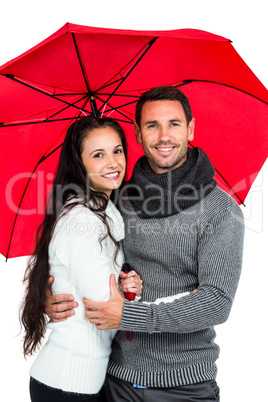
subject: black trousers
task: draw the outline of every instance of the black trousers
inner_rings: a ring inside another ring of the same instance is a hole
[[[202,401],[205,402],[220,401],[219,396],[219,390],[216,381],[212,380],[196,384],[172,388],[147,388],[143,389],[137,388],[133,388],[133,385],[127,382],[114,377],[108,374],[103,388],[103,392],[107,402],[119,402],[123,401],[136,402],[198,402]]]
[[[87,402],[102,402],[104,401],[100,395],[98,394],[91,395],[74,393],[65,392],[59,389],[52,388],[41,383],[30,377],[30,394],[32,402],[76,402],[80,401]]]

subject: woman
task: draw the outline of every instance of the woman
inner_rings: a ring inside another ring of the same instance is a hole
[[[61,292],[72,293],[78,303],[75,316],[59,323],[49,323],[47,327],[52,330],[48,340],[37,357],[31,369],[30,390],[32,402],[91,401],[101,401],[99,393],[104,381],[112,341],[116,330],[98,331],[84,316],[83,296],[96,300],[107,300],[110,294],[109,285],[110,274],[114,274],[118,279],[123,258],[119,243],[124,236],[124,224],[120,214],[110,199],[113,190],[119,188],[125,176],[127,151],[124,132],[117,122],[109,118],[99,119],[89,116],[81,118],[70,126],[63,144],[58,167],[55,177],[46,214],[37,234],[36,248],[25,273],[27,288],[21,311],[21,321],[25,329],[24,355],[32,354],[40,344],[46,330],[46,321],[43,313],[45,302],[48,277],[54,275],[53,292]],[[126,290],[140,294],[141,286],[138,275],[133,272],[127,275],[136,276],[137,285]]]

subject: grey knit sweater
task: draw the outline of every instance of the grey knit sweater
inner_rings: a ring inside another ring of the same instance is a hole
[[[214,326],[225,322],[229,315],[236,291],[241,271],[244,228],[242,210],[231,197],[216,186],[209,194],[194,205],[174,215],[161,218],[141,219],[135,212],[130,202],[125,200],[122,212],[125,223],[125,238],[123,244],[126,260],[142,277],[144,286],[141,301],[152,302],[157,298],[197,289],[199,290],[173,302],[159,305],[125,301],[120,328],[114,340],[108,370],[110,374],[132,383],[152,387],[174,387],[215,379],[217,370],[215,362],[219,356],[219,348],[214,341],[215,335]],[[128,341],[126,337],[126,330],[133,331],[132,341]]]

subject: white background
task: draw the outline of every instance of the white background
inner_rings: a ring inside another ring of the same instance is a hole
[[[9,0],[0,6],[0,65],[22,53],[50,35],[67,22],[92,26],[146,30],[192,28],[200,29],[224,36],[232,40],[235,48],[266,87],[268,88],[268,59],[267,44],[268,34],[266,1],[230,0],[221,1],[213,0],[112,0],[78,0],[74,1],[62,0],[31,1]],[[235,302],[229,320],[224,324],[217,327],[217,342],[221,347],[221,354],[218,364],[219,371],[217,379],[221,389],[221,402],[242,402],[265,401],[267,397],[266,387],[267,379],[266,361],[268,357],[267,348],[267,308],[266,287],[268,280],[267,252],[268,226],[267,214],[268,196],[268,167],[266,163],[246,200],[246,208],[242,207],[246,220],[246,232],[243,271]],[[25,258],[10,259],[7,263],[0,255],[1,282],[0,286],[1,308],[0,353],[1,360],[0,399],[4,402],[16,401],[29,402],[28,389],[28,371],[33,359],[24,360],[21,349],[21,338],[19,334],[18,309],[22,294],[22,286],[21,281],[25,267]]]

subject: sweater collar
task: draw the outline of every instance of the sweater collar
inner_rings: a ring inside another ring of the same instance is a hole
[[[205,152],[199,148],[188,148],[187,159],[185,163],[178,168],[162,174],[157,174],[153,172],[145,156],[141,157],[137,162],[134,168],[132,176],[127,186],[129,200],[141,219],[160,218],[174,215],[194,205],[211,192],[215,187],[217,183],[213,178],[215,174],[215,170]]]

